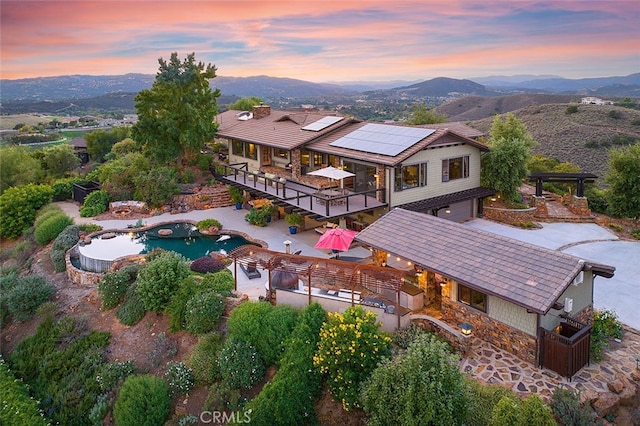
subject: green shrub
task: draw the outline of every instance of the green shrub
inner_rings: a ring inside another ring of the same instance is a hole
[[[184,257],[177,253],[173,252],[161,252],[154,256],[145,266],[141,268],[138,274],[136,290],[141,299],[144,304],[146,310],[160,312],[166,308],[173,294],[178,288],[181,281],[189,275],[189,267]]]
[[[227,339],[224,344],[218,358],[218,365],[221,377],[229,386],[235,389],[243,388],[249,389],[263,379],[265,371],[265,367],[262,358],[254,346],[243,340],[231,339]]]
[[[93,426],[102,426],[105,418],[109,411],[110,407],[109,402],[110,398],[110,394],[100,394],[96,399],[95,403],[90,410],[89,415],[89,420]]]
[[[224,381],[220,381],[213,384],[210,389],[207,399],[203,408],[210,411],[217,411],[238,410],[242,408],[244,402],[239,390],[232,387]]]
[[[557,424],[553,416],[552,410],[549,405],[545,404],[543,400],[536,394],[532,394],[523,400],[520,415],[520,424],[529,425],[554,426]]]
[[[233,296],[232,290],[233,291],[235,286],[235,282],[231,271],[227,269],[222,270],[214,273],[207,273],[203,278],[202,282],[205,287],[214,291],[220,294],[225,297],[229,297]]]
[[[197,344],[194,348],[188,363],[193,372],[195,383],[199,385],[209,385],[219,378],[217,371],[217,358],[222,346],[223,341],[219,333],[211,333],[201,337]]]
[[[614,338],[622,339],[623,335],[623,327],[614,311],[606,310],[594,310],[593,315],[593,319],[591,339],[591,358],[596,362],[600,362],[602,359],[603,351],[608,345],[609,339]]]
[[[37,210],[43,206],[51,202],[53,191],[50,186],[42,185],[29,184],[9,188],[0,195],[0,212],[2,212],[2,219],[0,222],[0,236],[7,238],[13,239],[21,235],[22,232],[31,226],[35,218]]]
[[[138,376],[131,376],[126,379],[120,390],[114,407],[113,414],[115,422],[118,426],[163,426],[167,418],[171,408],[171,404],[168,386],[165,381],[157,377],[149,375],[142,375]]]
[[[319,369],[321,373],[327,375],[329,390],[336,400],[341,401],[344,409],[348,410],[359,406],[358,393],[359,387],[372,373],[379,361],[389,356],[392,340],[386,333],[382,332],[376,314],[370,311],[366,311],[360,306],[348,308],[343,314],[337,313],[328,313],[328,320],[323,326],[320,332],[320,338],[314,359],[314,366]]]
[[[470,395],[465,378],[458,365],[459,357],[449,352],[448,345],[430,335],[424,334],[417,337],[404,354],[394,359],[385,360],[372,370],[371,374],[363,383],[360,397],[362,405],[369,416],[369,423],[375,425],[384,425],[396,423],[403,425],[426,424],[436,424],[451,425],[464,424],[470,400]],[[333,386],[338,388],[345,383],[350,384],[359,378],[353,374],[354,367],[342,368],[342,376],[337,376],[340,383]],[[347,407],[353,406],[353,402],[338,393],[343,399],[343,404],[348,403]],[[320,352],[321,356],[327,357],[326,353]],[[356,352],[365,350],[357,347]],[[354,353],[347,346],[347,352]],[[370,352],[367,357],[376,352]]]
[[[226,265],[220,260],[216,258],[209,256],[205,256],[194,260],[195,261],[191,262],[190,269],[195,272],[202,273],[214,273],[226,269]]]
[[[284,347],[284,342],[294,328],[297,318],[297,311],[292,307],[285,305],[274,306],[266,302],[244,302],[232,311],[227,323],[229,338],[235,338],[247,341],[257,349],[266,365],[278,364]]]
[[[102,226],[92,223],[86,223],[82,224],[79,224],[78,227],[80,231],[88,233],[96,232],[97,231],[102,230]]]
[[[194,182],[195,182],[196,176],[195,172],[191,169],[190,168],[186,168],[181,171],[180,176],[180,182],[184,184],[190,184]]]
[[[121,305],[116,312],[116,316],[120,322],[124,325],[132,326],[138,323],[146,314],[146,310],[141,298],[137,292],[136,289],[137,284],[130,285],[126,293],[124,302]]]
[[[8,305],[8,296],[14,288],[19,275],[17,267],[0,267],[0,326],[3,327],[9,322],[10,311]]]
[[[573,114],[578,112],[578,106],[576,105],[570,105],[566,110],[566,114]]]
[[[60,214],[65,214],[62,210],[58,205],[52,204],[48,204],[40,208],[36,213],[35,219],[32,227],[36,228],[39,227],[42,223],[50,217]]]
[[[94,191],[87,195],[80,209],[80,217],[92,217],[98,215],[107,211],[109,202],[109,195],[106,190],[102,189],[100,190]]]
[[[56,273],[57,272],[63,272],[66,268],[65,256],[67,251],[75,245],[79,240],[79,227],[75,225],[70,225],[61,232],[55,239],[50,251],[50,256]]]
[[[55,291],[55,287],[43,277],[38,275],[27,275],[16,279],[15,287],[7,294],[6,303],[9,311],[15,320],[23,321],[31,317],[40,305],[51,298]]]
[[[465,423],[467,426],[485,426],[490,424],[493,410],[497,403],[504,397],[517,398],[517,395],[511,390],[499,385],[484,385],[471,378],[467,378],[467,384],[471,393],[471,397],[469,403],[469,415]]]
[[[212,218],[208,218],[210,219],[205,219],[198,222],[196,226],[197,226],[198,230],[205,231],[212,227],[215,227],[219,229],[219,230],[223,228],[221,222],[216,219]]]
[[[491,426],[509,426],[521,424],[519,412],[521,409],[519,402],[516,398],[508,397],[504,396],[494,407],[491,417]]]
[[[394,343],[401,347],[405,349],[419,337],[427,332],[422,328],[413,323],[406,327],[402,328],[395,331],[391,336]]]
[[[174,396],[188,394],[194,385],[194,378],[193,371],[182,362],[169,362],[167,366],[167,370],[165,373],[165,379],[169,387],[170,395]]]
[[[185,329],[193,334],[203,334],[212,331],[217,325],[221,317],[224,310],[224,299],[218,294],[212,291],[207,291],[194,294],[187,302],[185,308]]]
[[[636,239],[640,240],[640,227],[639,229],[635,229],[630,232],[631,236]]]
[[[109,333],[87,330],[86,322],[66,316],[55,324],[51,318],[46,319],[37,329],[35,334],[24,339],[16,346],[9,359],[11,367],[16,375],[30,385],[34,397],[41,401],[41,408],[51,419],[53,424],[87,424],[89,413],[101,391],[95,378],[104,361],[102,354],[109,341]]]
[[[13,425],[31,425],[35,426],[40,425],[47,425],[48,423],[43,414],[39,409],[38,404],[29,394],[29,389],[22,381],[17,380],[1,356],[0,357],[0,393],[3,402],[0,405],[0,424]]]
[[[265,385],[259,395],[247,404],[246,409],[251,411],[251,421],[257,425],[275,425],[317,424],[314,406],[314,399],[322,393],[322,377],[318,370],[313,366],[313,358],[316,346],[319,340],[319,332],[326,318],[326,313],[319,304],[313,303],[305,308],[299,315],[298,322],[285,344],[285,351],[282,358],[281,367],[275,377]]]
[[[128,361],[107,363],[101,367],[96,378],[101,391],[107,392],[116,388],[125,378],[134,374],[135,372],[135,362],[132,360],[126,360]]]
[[[126,293],[130,283],[130,275],[126,272],[116,271],[118,272],[108,272],[103,275],[98,286],[98,292],[102,305],[102,310],[109,310],[114,308],[122,302]]]
[[[61,214],[54,215],[48,218],[37,227],[35,228],[34,237],[37,243],[41,245],[45,245],[56,238],[64,229],[73,224],[73,219],[62,212]]]
[[[73,198],[73,183],[80,180],[76,178],[66,178],[57,180],[52,184],[53,194],[53,201],[60,201],[69,200]]]
[[[597,425],[595,413],[590,409],[588,405],[584,406],[580,406],[580,395],[578,391],[574,391],[563,387],[557,387],[552,394],[551,407],[553,413],[556,418],[562,425],[569,426],[590,426]]]
[[[135,190],[134,195],[135,199],[146,202],[151,207],[159,207],[170,202],[173,196],[179,192],[177,181],[177,177],[175,171],[168,167],[153,168],[148,171],[143,171],[137,174],[134,178]]]

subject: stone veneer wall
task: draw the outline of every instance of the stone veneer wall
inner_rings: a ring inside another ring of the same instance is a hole
[[[568,208],[571,213],[581,216],[590,216],[592,212],[591,211],[588,206],[588,201],[586,197],[581,197],[573,196],[568,199]]]
[[[463,304],[456,303],[447,298],[443,298],[442,302],[443,312],[442,321],[451,324],[456,324],[469,323],[474,327],[473,332],[474,336],[499,348],[505,350],[534,365],[537,363],[537,338],[493,319],[487,315]]]
[[[593,306],[588,306],[573,316],[574,319],[585,324],[592,325],[593,323]]]
[[[455,351],[465,357],[469,352],[472,345],[472,336],[466,336],[456,330],[452,327],[442,321],[423,315],[412,315],[411,320],[412,324],[415,324],[423,329],[433,332],[434,334],[443,338],[452,346]]]
[[[485,219],[492,220],[513,225],[518,226],[524,223],[533,222],[537,211],[535,207],[524,209],[505,209],[483,206],[483,216]]]

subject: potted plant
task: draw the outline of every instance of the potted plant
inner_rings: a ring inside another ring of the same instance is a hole
[[[302,224],[304,219],[303,216],[296,212],[292,212],[294,213],[290,213],[285,216],[285,220],[289,226],[289,230],[290,234],[296,234],[297,232],[297,228]]]
[[[245,220],[249,223],[253,225],[263,227],[267,225],[266,217],[261,209],[253,208],[245,215]]]
[[[266,219],[267,223],[271,222],[271,220],[274,214],[275,214],[276,208],[272,203],[267,203],[269,204],[265,204],[262,208],[262,212]]]
[[[242,209],[242,207],[244,200],[244,196],[243,191],[239,188],[231,186],[228,186],[228,189],[231,199],[235,204],[236,209],[238,210]]]

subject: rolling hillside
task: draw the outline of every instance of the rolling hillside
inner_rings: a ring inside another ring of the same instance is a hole
[[[531,105],[512,111],[527,127],[538,144],[533,152],[564,162],[568,161],[580,166],[583,171],[597,174],[601,179],[600,184],[602,184],[608,168],[608,150],[622,142],[631,142],[640,143],[640,110],[628,109],[615,106],[579,105],[577,113],[567,114],[568,103],[554,103],[550,104]],[[494,117],[475,120],[460,120],[488,134]]]

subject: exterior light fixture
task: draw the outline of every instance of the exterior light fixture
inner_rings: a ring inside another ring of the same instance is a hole
[[[459,326],[463,335],[467,336],[471,335],[472,332],[474,328],[471,324],[467,323],[464,323]]]
[[[450,214],[451,212],[451,210],[450,209],[446,209],[445,212],[446,214]]]
[[[290,253],[290,250],[292,242],[289,240],[287,240],[283,242],[285,246],[285,251],[286,253]]]

